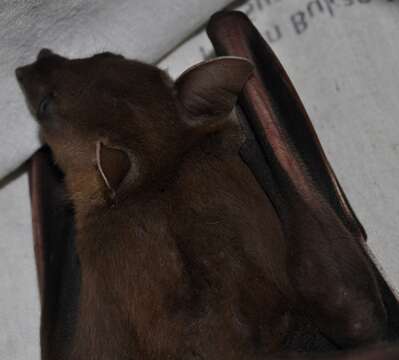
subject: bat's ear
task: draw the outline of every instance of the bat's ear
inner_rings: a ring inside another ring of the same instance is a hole
[[[184,117],[190,127],[194,128],[206,133],[220,129],[224,124],[227,117],[232,111],[235,105],[238,95],[253,71],[253,66],[251,62],[244,58],[227,56],[229,57],[221,57],[199,63],[185,71],[175,82],[179,101],[186,116]]]
[[[131,161],[126,151],[106,145],[99,140],[96,144],[96,162],[97,168],[106,186],[110,192],[110,197],[114,199],[123,181],[129,172],[131,165]]]

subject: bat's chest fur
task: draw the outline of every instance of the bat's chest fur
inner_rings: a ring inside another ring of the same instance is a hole
[[[89,237],[83,240],[92,244],[80,249],[82,266],[81,320],[80,328],[83,337],[99,331],[113,345],[107,344],[106,351],[125,348],[133,354],[138,354],[143,358],[227,358],[251,358],[279,347],[290,325],[290,316],[283,293],[285,285],[285,248],[273,209],[262,191],[255,186],[254,179],[247,177],[238,181],[215,174],[208,183],[190,184],[191,192],[185,192],[187,182],[199,177],[184,178],[184,183],[178,184],[178,194],[172,191],[159,198],[146,199],[145,203],[115,209],[93,222]]]

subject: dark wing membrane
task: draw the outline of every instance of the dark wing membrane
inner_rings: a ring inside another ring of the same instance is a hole
[[[366,233],[350,206],[321,147],[320,143],[310,120],[293,86],[281,64],[269,46],[250,22],[246,16],[238,12],[226,12],[215,14],[208,26],[208,33],[218,55],[230,55],[248,58],[256,65],[256,75],[251,81],[246,88],[240,102],[248,115],[248,120],[258,139],[266,148],[266,155],[273,158],[274,166],[280,166],[279,171],[274,173],[276,180],[290,181],[293,187],[302,193],[306,191],[320,193],[334,210],[339,217],[356,238],[366,240]]]
[[[43,359],[64,359],[68,351],[78,313],[78,307],[80,280],[80,268],[74,245],[74,228],[72,208],[69,204],[63,182],[63,175],[53,163],[50,151],[46,146],[32,156],[29,173],[29,178],[31,198],[33,234],[42,311],[41,316],[41,347]]]
[[[255,66],[255,74],[248,81],[239,100],[241,119],[248,134],[252,132],[241,150],[241,156],[250,168],[273,203],[280,218],[291,252],[288,269],[294,286],[300,296],[304,310],[323,333],[339,347],[345,348],[382,340],[392,340],[397,338],[399,333],[399,308],[397,299],[370,257],[365,245],[366,234],[350,206],[328,162],[312,125],[294,88],[282,66],[268,45],[246,16],[238,12],[222,12],[213,16],[208,26],[208,34],[218,55],[240,56],[251,60]]]

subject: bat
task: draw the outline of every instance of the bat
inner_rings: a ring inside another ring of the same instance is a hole
[[[32,112],[40,125],[42,138],[50,147],[37,153],[31,172],[32,205],[38,215],[36,239],[51,239],[36,246],[42,301],[42,355],[44,359],[254,359],[305,358],[298,353],[331,353],[331,358],[342,355],[334,352],[397,339],[396,299],[369,257],[363,243],[364,234],[326,160],[308,119],[279,65],[245,19],[235,14],[219,15],[212,19],[208,29],[216,49],[229,55],[201,63],[187,70],[175,82],[156,67],[109,53],[97,54],[90,58],[71,60],[43,49],[34,63],[17,69],[16,75]],[[388,359],[397,353],[395,348],[376,348],[364,355]],[[254,54],[248,43],[261,44],[259,53]],[[357,359],[362,353],[351,353],[344,358]],[[52,156],[57,168],[48,161]],[[292,124],[293,117],[301,122]]]

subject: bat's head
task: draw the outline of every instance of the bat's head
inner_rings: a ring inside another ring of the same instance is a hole
[[[188,151],[195,142],[207,135],[220,131],[227,125],[237,97],[252,70],[252,65],[245,59],[231,57],[221,58],[199,64],[185,71],[175,83],[161,70],[154,66],[135,61],[110,53],[101,53],[88,58],[70,60],[43,48],[34,63],[16,69],[16,76],[26,97],[29,108],[40,125],[42,137],[52,150],[56,161],[69,179],[72,193],[78,193],[82,197],[96,199],[100,194],[113,197],[152,182],[173,170],[184,152]]]

